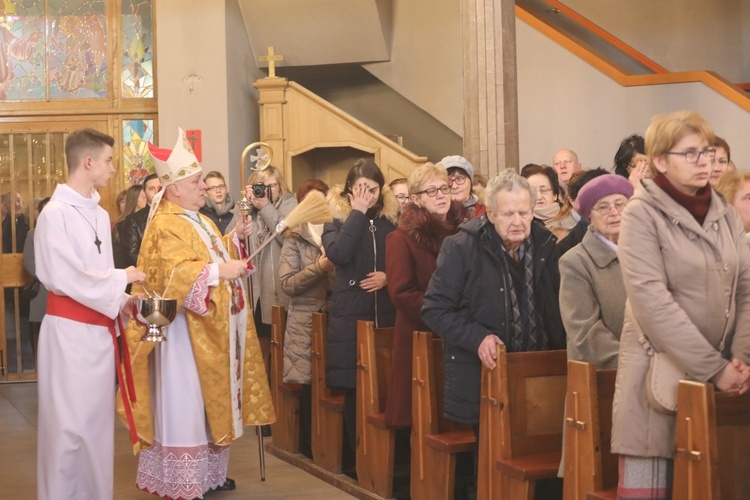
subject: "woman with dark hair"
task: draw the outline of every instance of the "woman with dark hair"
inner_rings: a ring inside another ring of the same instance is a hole
[[[636,187],[639,179],[649,177],[648,157],[645,154],[645,142],[643,137],[637,134],[633,134],[622,141],[614,157],[615,174],[628,178],[632,184]]]
[[[537,196],[536,203],[534,207],[534,217],[544,224],[560,241],[578,223],[571,214],[572,206],[563,204],[564,193],[559,183],[558,176],[553,168],[545,165],[527,164],[521,171],[521,176],[527,179],[530,185],[536,190]]]
[[[128,266],[123,263],[124,253],[124,249],[121,243],[121,236],[125,218],[129,215],[140,209],[145,207],[147,203],[144,187],[140,184],[130,186],[127,190],[125,198],[125,206],[119,217],[115,220],[112,231],[112,240],[115,268],[122,269]]]
[[[300,419],[300,453],[312,459],[311,442],[311,406],[312,312],[327,312],[328,292],[332,289],[333,265],[323,251],[321,238],[324,224],[312,224],[308,223],[287,232],[281,252],[279,271],[282,289],[289,297],[289,304],[283,348],[283,383],[302,384],[302,394],[299,411]],[[297,193],[299,203],[311,190],[317,190],[326,195],[329,187],[317,178],[303,182]]]
[[[327,197],[334,221],[325,224],[322,239],[325,254],[335,266],[336,276],[328,322],[326,379],[328,386],[344,389],[345,395],[344,421],[352,450],[356,449],[356,325],[358,320],[374,321],[377,327],[392,327],[395,322],[395,309],[385,288],[387,280],[385,269],[386,237],[395,230],[398,216],[398,203],[392,192],[386,187],[383,174],[373,159],[358,159],[349,172],[344,186],[339,185],[332,188]]]

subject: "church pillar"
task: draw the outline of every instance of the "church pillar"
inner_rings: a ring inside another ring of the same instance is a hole
[[[463,43],[464,156],[480,171],[491,178],[505,168],[519,168],[518,117],[515,20],[515,2],[511,0],[461,0]]]

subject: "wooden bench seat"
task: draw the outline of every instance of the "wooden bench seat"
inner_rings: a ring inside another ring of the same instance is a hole
[[[292,453],[299,453],[300,419],[299,415],[302,384],[287,384],[283,382],[283,354],[284,336],[286,329],[287,312],[283,307],[275,305],[272,308],[271,366],[271,378],[270,383],[272,396],[277,416],[276,422],[272,424],[273,445],[282,450]]]
[[[477,498],[533,500],[537,479],[556,478],[562,451],[562,438],[567,367],[567,355],[565,350],[532,352],[506,353],[505,346],[498,346],[497,365],[494,370],[482,369],[482,385],[480,398],[479,451]]]
[[[444,377],[442,351],[442,341],[428,332],[415,332],[413,336],[412,375],[412,404],[411,491],[412,500],[453,499],[456,478],[456,457],[458,453],[473,452],[477,440],[471,427],[442,419],[443,407]]]
[[[618,479],[618,457],[610,452],[612,413],[616,376],[616,370],[597,370],[593,363],[578,361],[568,361],[565,435],[564,500],[585,500],[589,494],[604,491],[615,495]]]
[[[687,381],[680,381],[678,391],[678,405],[676,419],[676,447],[674,462],[673,499],[677,500],[686,499],[716,500],[721,499],[747,498],[750,491],[750,463],[747,458],[750,447],[750,392],[742,395],[731,392],[727,393],[715,391],[713,385]]]
[[[326,349],[327,315],[323,313],[312,313],[312,391],[311,445],[314,464],[334,474],[340,474],[342,467],[343,425],[343,419],[344,397],[326,386]]]
[[[358,321],[357,326],[356,420],[357,426],[356,467],[359,485],[363,488],[383,498],[391,498],[393,489],[395,438],[395,428],[385,425],[384,412],[391,376],[391,360],[394,332],[394,328],[375,328],[374,323],[367,321]]]

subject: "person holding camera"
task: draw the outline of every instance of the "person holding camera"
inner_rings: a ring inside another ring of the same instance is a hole
[[[252,228],[252,234],[249,239],[249,253],[252,254],[270,236],[277,226],[291,211],[298,203],[288,187],[280,171],[275,166],[269,166],[263,169],[253,171],[248,180],[245,193],[253,208],[250,213]],[[267,372],[269,376],[270,365],[271,309],[274,304],[288,308],[289,298],[283,291],[278,270],[284,237],[283,232],[253,258],[252,263],[257,270],[251,278],[251,303],[253,307],[255,323]],[[268,433],[269,428],[265,427],[263,432]]]

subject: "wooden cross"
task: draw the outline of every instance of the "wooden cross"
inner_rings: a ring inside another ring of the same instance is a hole
[[[276,61],[283,61],[283,55],[276,55],[274,51],[274,47],[270,46],[268,49],[268,54],[260,57],[260,62],[267,62],[268,64],[269,75],[268,78],[276,78],[275,65]]]

